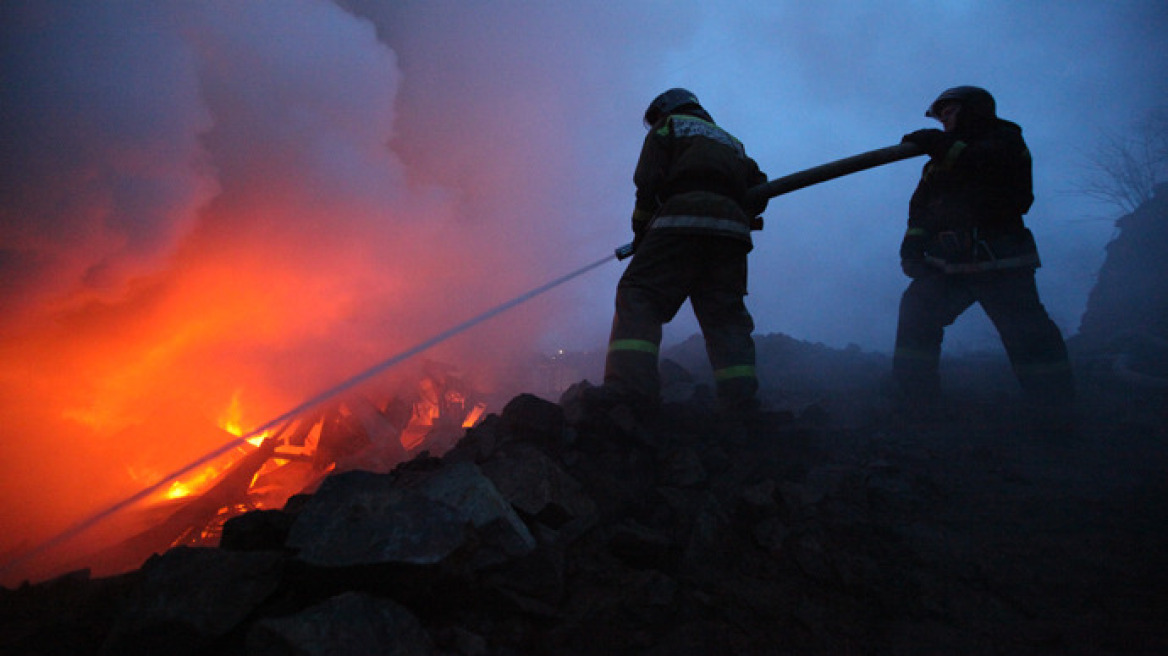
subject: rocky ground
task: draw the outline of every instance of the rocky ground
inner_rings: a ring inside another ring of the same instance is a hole
[[[969,358],[946,363],[954,402],[940,420],[907,422],[894,413],[880,389],[887,362],[878,356],[760,339],[770,413],[746,428],[717,420],[704,388],[688,378],[685,347],[667,367],[669,400],[659,417],[639,420],[626,407],[593,407],[581,400],[589,384],[577,384],[555,402],[523,393],[474,429],[441,458],[421,456],[388,473],[352,472],[331,476],[318,490],[292,498],[284,510],[249,513],[227,523],[220,548],[171,550],[122,575],[96,579],[83,572],[0,592],[0,653],[579,655],[592,654],[1168,654],[1168,397],[1163,390],[1132,387],[1084,364],[1079,426],[1071,433],[1043,430],[1019,406],[1003,363]]]

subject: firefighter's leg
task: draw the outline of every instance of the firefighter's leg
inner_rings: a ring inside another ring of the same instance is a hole
[[[1065,342],[1057,326],[1050,318],[1038,295],[1033,270],[1022,269],[986,274],[984,281],[972,286],[978,300],[997,329],[1023,392],[1030,401],[1044,405],[1068,405],[1074,401],[1075,384]]]
[[[894,376],[908,402],[932,403],[940,399],[939,364],[945,327],[951,325],[973,302],[973,298],[959,281],[950,276],[938,274],[914,279],[903,294],[900,305],[893,365]]]
[[[744,301],[747,279],[747,259],[745,246],[733,240],[725,239],[706,247],[704,275],[695,284],[690,299],[703,334],[709,359],[713,368],[719,405],[729,412],[749,411],[758,407],[756,396],[758,388],[753,337],[754,323]]]
[[[673,318],[685,299],[685,268],[678,265],[686,260],[678,257],[679,245],[675,236],[662,236],[651,232],[640,246],[618,284],[615,305],[615,311],[605,364],[604,385],[611,390],[641,402],[656,403],[659,398],[660,384],[658,369],[659,346],[662,338],[662,325]]]

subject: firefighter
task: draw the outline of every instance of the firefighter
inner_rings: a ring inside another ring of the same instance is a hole
[[[671,320],[688,297],[704,337],[709,359],[712,365],[720,411],[734,414],[758,408],[753,321],[743,300],[747,292],[747,253],[752,249],[751,220],[765,209],[766,199],[749,205],[746,190],[767,180],[739,140],[717,125],[692,92],[676,87],[656,96],[643,115],[647,132],[634,175],[636,191],[632,220],[634,255],[618,284],[612,328],[607,353],[603,387],[643,411],[651,411],[659,405],[658,357],[663,325]]]
[[[917,144],[930,157],[910,202],[908,224],[900,249],[902,270],[912,280],[901,298],[893,367],[907,407],[935,407],[941,392],[938,371],[944,329],[975,302],[980,303],[996,328],[1026,399],[1036,408],[1064,411],[1074,399],[1075,388],[1064,339],[1042,304],[1035,283],[1035,270],[1041,265],[1034,240],[1022,219],[1033,203],[1031,157],[1018,124],[997,117],[994,97],[981,87],[959,86],[942,92],[924,114],[942,123],[943,129],[922,129],[903,136],[903,142]]]

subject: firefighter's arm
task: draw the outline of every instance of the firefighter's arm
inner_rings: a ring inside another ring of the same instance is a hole
[[[960,159],[954,164],[968,171],[991,171],[996,170],[1022,156],[1029,157],[1024,143],[1010,143],[1009,140],[994,136],[985,136],[961,142],[963,146],[960,155]]]
[[[929,268],[925,258],[926,249],[934,233],[930,228],[929,213],[925,210],[924,189],[919,185],[912,195],[909,205],[909,216],[906,229],[900,246],[899,253],[902,271],[911,278],[917,278],[924,274]]]
[[[1013,213],[1026,214],[1033,201],[1033,193],[1031,185],[1031,155],[1024,141],[1007,134],[998,133],[966,141],[957,141],[948,157],[952,160],[950,166],[953,171],[972,184],[983,186],[987,191],[978,196],[979,201],[985,205],[983,211],[989,214]]]
[[[640,245],[660,204],[658,192],[665,178],[667,156],[663,141],[666,136],[652,130],[645,138],[633,177],[636,189],[634,210],[631,219],[631,227],[634,234],[633,251]]]
[[[752,196],[749,192],[746,196],[747,203],[743,208],[751,217],[751,230],[761,230],[763,223],[762,215],[768,206],[770,198],[764,195]],[[761,171],[757,163],[752,158],[747,158],[749,169],[747,180],[747,188],[750,189],[766,183],[768,179],[765,173]]]

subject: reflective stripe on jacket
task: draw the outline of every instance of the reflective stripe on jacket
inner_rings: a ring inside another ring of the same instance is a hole
[[[766,176],[746,153],[742,144],[728,132],[705,118],[683,114],[672,114],[656,124],[646,136],[634,176],[636,187],[636,215],[653,217],[649,229],[722,235],[750,242],[750,219],[766,207],[746,207],[746,193],[748,189],[766,181]]]

